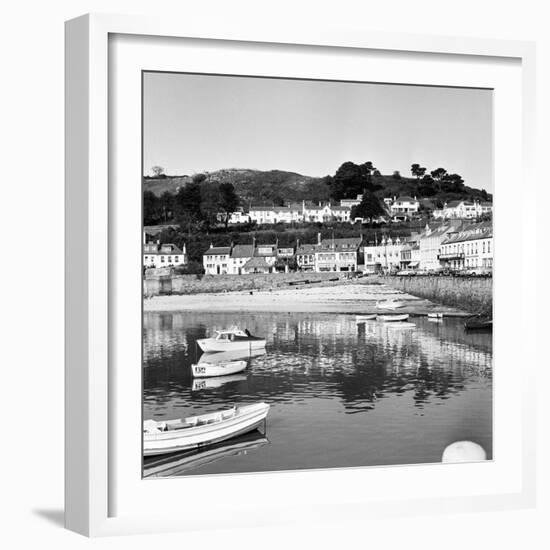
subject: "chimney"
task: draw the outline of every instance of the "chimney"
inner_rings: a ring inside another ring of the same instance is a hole
[[[322,244],[321,243],[321,234],[322,233],[318,232],[317,237],[318,237],[317,242],[318,245]]]
[[[213,247],[213,243],[211,241],[210,245],[210,249],[214,248]]]
[[[187,253],[186,250],[186,243],[183,243],[182,251],[184,255]]]

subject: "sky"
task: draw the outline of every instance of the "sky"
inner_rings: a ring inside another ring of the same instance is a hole
[[[493,192],[492,120],[492,90],[383,84],[317,81],[169,73],[145,73],[143,90],[144,172],[151,175],[151,166],[160,165],[171,175],[186,175],[225,168],[245,168],[263,170],[279,169],[311,176],[333,175],[341,164],[347,161],[362,163],[370,160],[385,175],[398,170],[403,175],[410,175],[410,164],[418,163],[430,170],[443,166],[449,173],[459,173],[467,185]]]

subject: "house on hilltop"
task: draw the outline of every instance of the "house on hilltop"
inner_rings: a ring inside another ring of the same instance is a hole
[[[146,268],[150,268],[173,267],[186,265],[188,261],[187,253],[185,243],[182,250],[174,244],[168,243],[160,244],[160,240],[155,242],[144,243],[143,248],[143,266]]]

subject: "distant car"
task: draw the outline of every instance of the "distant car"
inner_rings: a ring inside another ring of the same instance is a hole
[[[416,275],[416,271],[411,269],[402,269],[396,273],[396,275],[401,276],[414,276]]]
[[[478,268],[470,268],[463,271],[462,273],[464,276],[477,277],[492,277],[492,270],[488,268],[485,268],[482,267]]]

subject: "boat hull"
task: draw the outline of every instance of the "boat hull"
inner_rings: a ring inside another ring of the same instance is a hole
[[[366,321],[375,320],[377,316],[377,314],[368,314],[364,315],[357,315],[356,318],[356,323],[358,324],[366,322]]]
[[[221,341],[214,338],[198,339],[197,343],[203,352],[219,352],[240,351],[247,352],[264,349],[266,345],[266,340],[261,338],[248,340],[226,341]]]
[[[144,433],[143,446],[144,456],[150,456],[166,454],[182,451],[196,449],[211,445],[245,434],[258,428],[266,419],[269,409],[269,405],[265,403],[252,404],[238,407],[238,414],[228,419],[194,427],[171,431],[163,431],[156,433]],[[223,411],[207,415],[203,415],[199,418],[215,418],[229,411]]]
[[[383,302],[378,302],[376,305],[378,309],[393,310],[405,307],[406,303],[399,301],[387,301]]]
[[[231,361],[216,363],[205,363],[201,362],[192,365],[192,373],[195,378],[225,376],[235,374],[244,371],[247,365],[246,361],[240,360],[238,361]]]
[[[395,315],[379,315],[377,316],[377,320],[384,322],[398,322],[407,321],[410,315],[406,314],[397,314]]]

